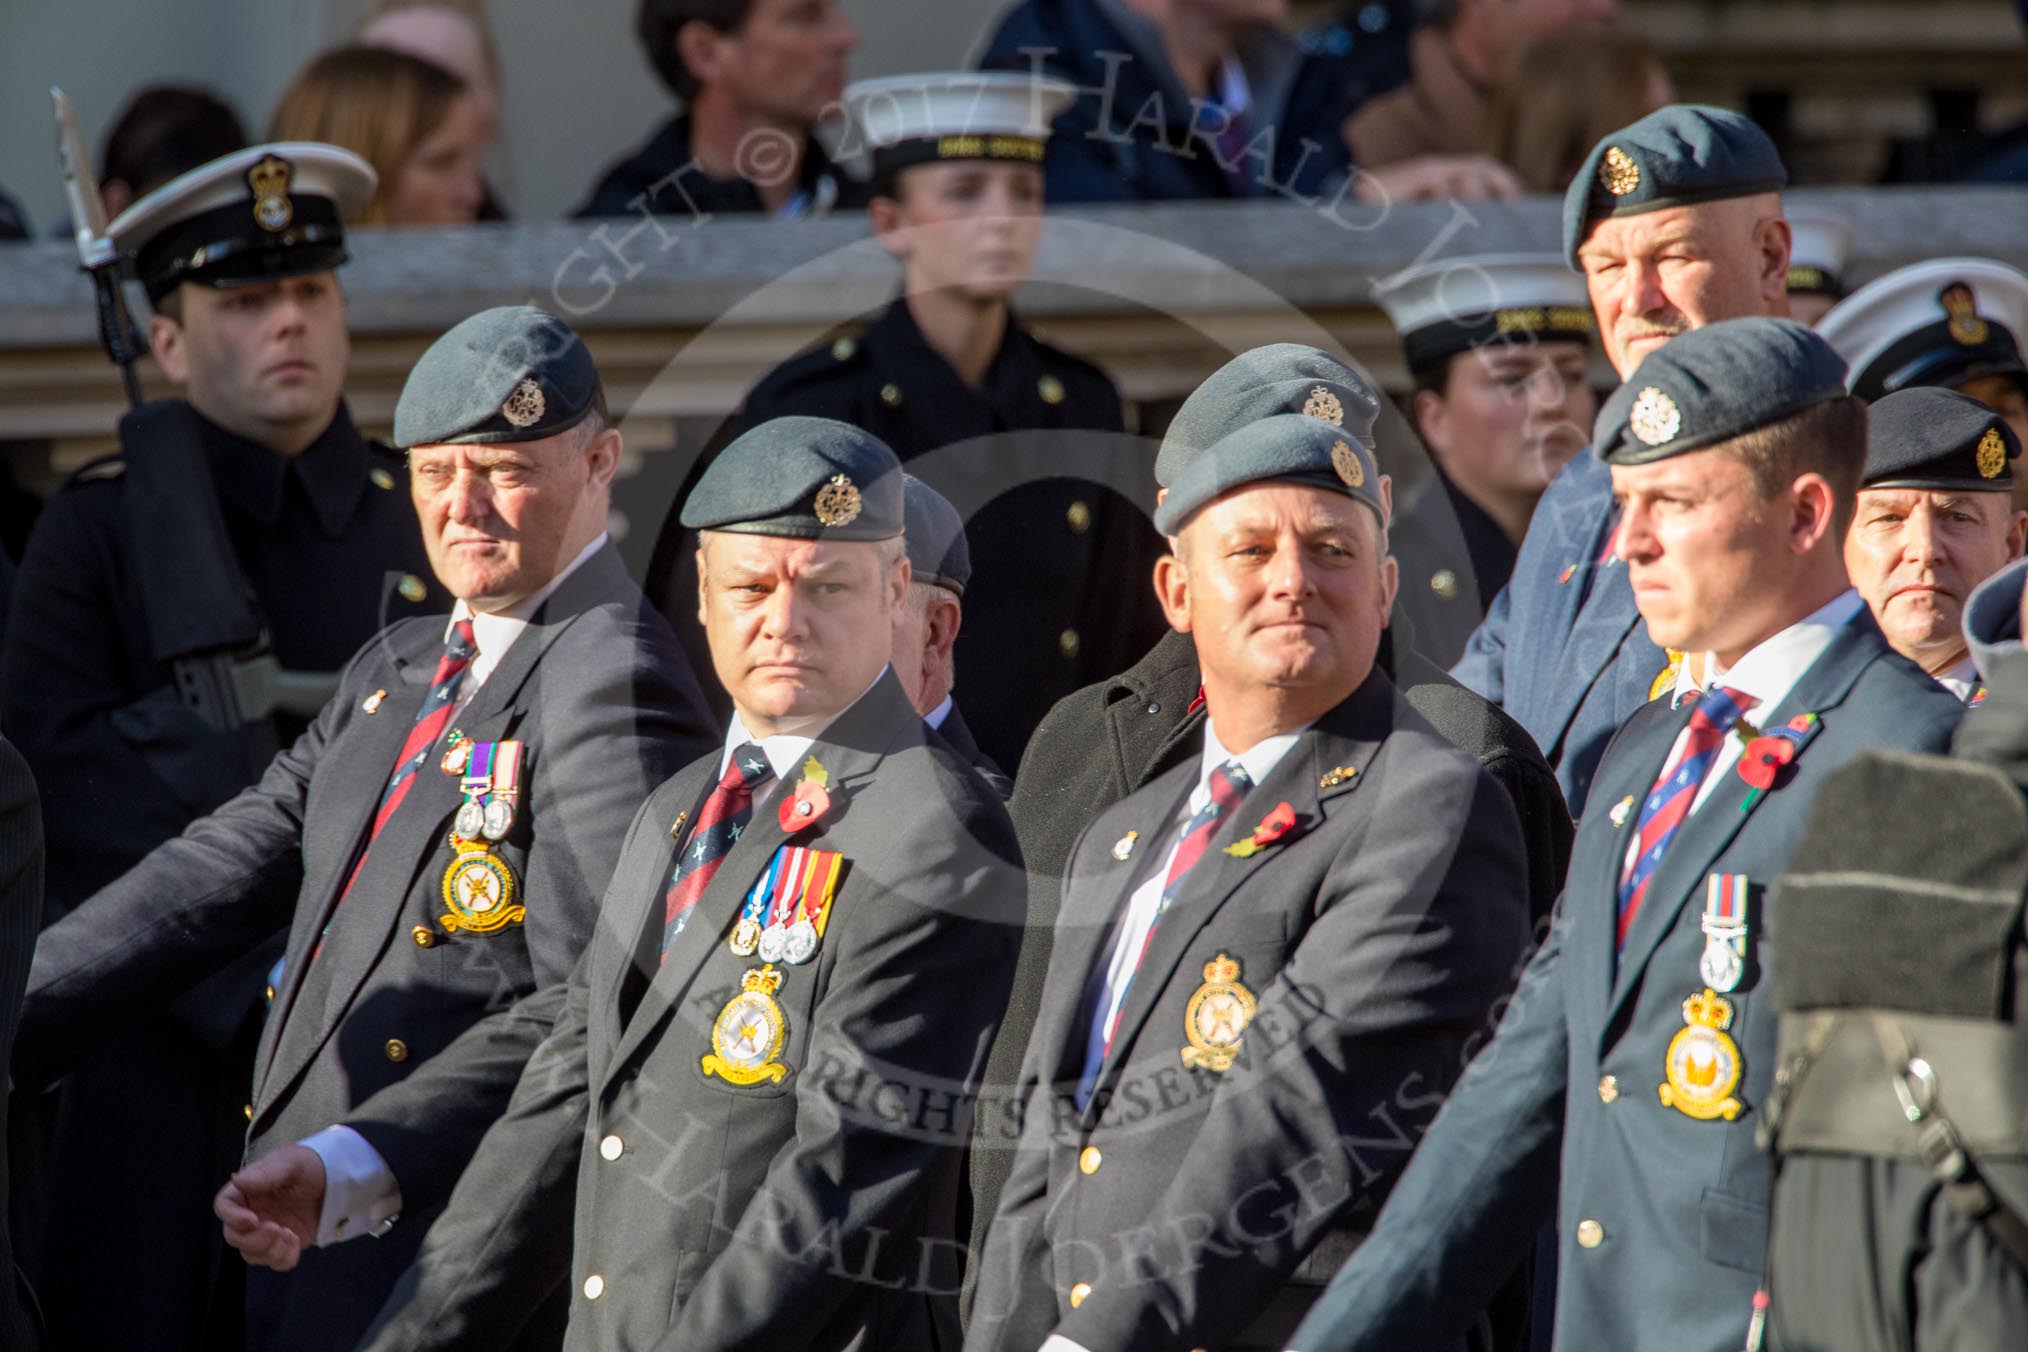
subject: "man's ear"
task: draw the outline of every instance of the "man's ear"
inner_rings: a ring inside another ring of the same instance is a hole
[[[940,661],[948,659],[960,631],[962,619],[961,603],[956,596],[938,587],[925,616],[928,646],[934,651]]]
[[[1778,215],[1759,222],[1756,229],[1756,241],[1760,266],[1759,285],[1770,315],[1785,317],[1789,314],[1787,298],[1788,272],[1792,247],[1792,231],[1788,221]]]
[[[1836,494],[1828,480],[1820,474],[1808,473],[1797,478],[1792,485],[1793,511],[1792,533],[1795,552],[1800,555],[1816,547],[1822,540],[1834,536],[1836,515]],[[1843,539],[1832,539],[1832,546],[1842,554]]]
[[[701,626],[707,624],[707,579],[706,550],[704,538],[700,535],[699,542],[695,557],[698,590],[697,595],[698,612],[697,617]]]
[[[617,471],[617,467],[623,448],[622,433],[615,427],[608,425],[593,438],[584,451],[591,480],[595,486],[606,487],[610,485]]]
[[[728,37],[702,20],[692,20],[679,27],[674,40],[678,59],[700,87],[716,84],[723,78],[726,61],[725,45]]]
[[[2007,556],[2009,563],[2023,556],[2024,548],[2028,548],[2028,512],[2015,511],[2010,514],[2006,534]]]
[[[149,318],[148,337],[152,355],[164,374],[172,383],[180,386],[188,383],[189,365],[181,324],[157,312]]]
[[[1174,552],[1159,558],[1155,565],[1153,580],[1155,590],[1168,622],[1175,631],[1190,633],[1190,581],[1187,569]],[[1179,542],[1173,538],[1170,542],[1172,551],[1179,549]]]

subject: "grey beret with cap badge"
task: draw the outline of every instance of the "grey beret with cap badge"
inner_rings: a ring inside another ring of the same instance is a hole
[[[1385,521],[1386,508],[1380,494],[1380,473],[1371,451],[1360,439],[1323,420],[1298,413],[1282,413],[1248,422],[1192,458],[1177,475],[1154,515],[1155,528],[1165,536],[1175,536],[1196,511],[1229,492],[1255,484],[1271,482],[1300,484],[1342,494],[1366,505],[1378,520]]]
[[[1820,402],[1845,396],[1845,363],[1821,337],[1796,321],[1756,316],[1722,321],[1683,333],[1649,354],[1603,405],[1594,426],[1594,454],[1610,465],[1640,465],[1711,446],[1775,423]]]
[[[1578,251],[1594,221],[1782,190],[1787,181],[1787,172],[1771,139],[1753,120],[1731,110],[1703,105],[1673,103],[1609,135],[1595,145],[1567,188],[1562,211],[1564,255],[1573,268],[1578,266]]]
[[[852,425],[822,417],[784,416],[757,424],[726,445],[700,479],[681,509],[680,522],[686,528],[825,540],[875,541],[902,535],[905,521],[903,474],[895,453],[880,439]]]
[[[434,342],[412,370],[396,406],[393,440],[402,449],[425,445],[514,443],[541,440],[576,426],[594,406],[600,382],[590,354],[579,337],[563,320],[531,306],[508,306],[485,310],[460,322]]]
[[[1303,344],[1281,343],[1254,348],[1235,357],[1204,380],[1183,403],[1170,422],[1156,459],[1156,483],[1172,489],[1186,466],[1202,452],[1248,424],[1277,415],[1302,414],[1331,424],[1369,450],[1374,446],[1373,429],[1380,407],[1378,395],[1359,371],[1320,349]]]

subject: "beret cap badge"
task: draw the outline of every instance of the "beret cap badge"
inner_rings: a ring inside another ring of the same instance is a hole
[[[1342,403],[1334,393],[1324,386],[1319,385],[1312,388],[1301,410],[1304,415],[1342,426],[1344,412]]]
[[[1961,281],[1946,286],[1938,295],[1938,302],[1949,316],[1947,327],[1950,336],[1961,345],[1972,346],[1985,342],[1989,334],[1989,326],[1977,313],[1975,293],[1968,284]]]
[[[1364,482],[1364,471],[1352,447],[1344,439],[1334,443],[1331,452],[1332,465],[1339,477],[1348,487],[1359,488]]]
[[[501,406],[501,414],[513,427],[526,428],[540,422],[546,411],[546,399],[540,387],[534,379],[525,376],[515,386]]]
[[[1997,428],[1988,428],[1976,446],[1976,468],[1981,477],[1989,479],[1998,477],[2005,468],[2007,459],[2004,441]]]
[[[293,220],[294,208],[289,193],[294,170],[290,162],[276,155],[266,155],[247,170],[246,179],[255,199],[253,210],[254,219],[261,228],[271,233],[277,233],[287,228]]]
[[[1650,386],[1642,389],[1628,415],[1629,428],[1635,437],[1648,446],[1657,446],[1674,439],[1682,428],[1681,413],[1673,399],[1659,388]]]
[[[1599,181],[1608,193],[1616,197],[1625,196],[1640,186],[1641,172],[1637,163],[1617,146],[1611,146],[1607,150],[1598,170]]]
[[[819,522],[826,527],[840,527],[848,525],[859,516],[862,508],[862,495],[846,474],[836,474],[819,489],[814,499],[813,510]]]

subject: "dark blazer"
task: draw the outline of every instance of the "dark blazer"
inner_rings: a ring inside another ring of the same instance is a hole
[[[637,150],[608,166],[574,215],[580,218],[623,217],[645,211],[664,216],[688,218],[697,224],[715,215],[753,215],[768,211],[755,185],[747,179],[718,180],[703,173],[691,149],[691,126],[688,114],[680,114],[659,127]],[[816,136],[804,137],[799,187],[816,207],[833,209],[864,204],[865,187],[837,169]]]
[[[1552,1215],[1560,1229],[1557,1344],[1640,1352],[1736,1352],[1743,1342],[1765,1250],[1770,1165],[1755,1140],[1774,1075],[1776,1020],[1767,998],[1765,969],[1776,954],[1765,923],[1764,892],[1795,846],[1822,778],[1868,745],[1942,750],[1963,711],[1947,691],[1891,649],[1863,610],[1804,674],[1788,698],[1755,721],[1775,728],[1808,711],[1819,716],[1781,780],[1748,805],[1748,785],[1731,772],[1682,826],[1657,871],[1616,965],[1614,958],[1618,881],[1637,813],[1591,812],[1580,826],[1562,905],[1548,939],[1532,960],[1490,1046],[1474,1060],[1395,1190],[1370,1239],[1338,1275],[1289,1345],[1304,1352],[1448,1348]],[[1715,873],[1746,874],[1755,936],[1729,1031],[1744,1061],[1737,1119],[1696,1120],[1659,1101],[1669,1042],[1686,1027],[1685,998],[1699,991],[1705,880]],[[1600,765],[1594,789],[1603,807],[1646,796],[1691,712],[1657,700],[1626,724]]]
[[[9,1053],[22,1006],[43,905],[43,841],[39,799],[27,765],[9,741],[0,738],[0,1058]],[[9,1183],[6,1134],[0,1131],[0,1346],[30,1352],[41,1346],[31,1297],[18,1273],[8,1232],[5,1204]],[[0,1089],[0,1111],[7,1107],[8,1094]]]
[[[779,819],[780,783],[761,802],[659,968],[650,954],[683,817],[698,813],[720,769],[715,752],[657,789],[635,820],[604,906],[600,932],[568,987],[564,1008],[363,1348],[494,1348],[514,1336],[544,1294],[568,1278],[570,1349],[925,1349],[955,1346],[955,1300],[962,1258],[954,1226],[969,1097],[1005,997],[1021,907],[1018,857],[1005,813],[993,791],[927,730],[890,673],[823,732],[809,752],[830,773],[832,808],[813,831],[785,833]],[[841,852],[847,860],[816,961],[780,970],[784,1079],[739,1086],[703,1072],[714,1022],[760,959],[735,956],[726,940],[743,900],[779,847],[793,843]]]
[[[1511,803],[1479,765],[1433,733],[1379,672],[1305,733],[1219,831],[1156,928],[1131,986],[1091,1102],[1079,1111],[1074,1096],[1085,1054],[1093,964],[1108,961],[1125,897],[1162,866],[1200,762],[1187,761],[1096,817],[1074,849],[1042,1009],[1021,1076],[1021,1146],[987,1239],[966,1347],[976,1352],[1032,1352],[1053,1329],[1092,1349],[1151,1349],[1193,1345],[1279,1347],[1363,1227],[1486,1027],[1489,1008],[1517,973],[1529,943],[1520,836]],[[1193,1002],[1226,956],[1258,1005],[1229,1070],[1186,1069]],[[1223,852],[1284,800],[1300,822],[1296,838],[1241,859]],[[1340,1137],[1384,1118],[1400,1135],[1350,1148]],[[1114,843],[1131,829],[1142,847],[1122,858]]]
[[[994,789],[1003,801],[1010,797],[1013,789],[1012,782],[992,759],[980,749],[967,724],[958,705],[954,701],[943,722],[936,729],[937,734]]]
[[[406,1077],[482,1017],[566,976],[589,937],[628,817],[655,781],[710,741],[700,698],[670,634],[606,546],[561,584],[456,720],[474,741],[523,740],[523,804],[513,831],[496,849],[512,871],[527,920],[485,935],[445,931],[441,881],[452,858],[447,822],[461,800],[458,780],[429,761],[372,848],[344,905],[339,896],[443,648],[442,620],[404,621],[359,651],[316,724],[270,766],[262,781],[166,844],[43,935],[14,1066],[17,1082],[44,1083],[88,1047],[150,1017],[164,1001],[284,925],[290,929],[285,969],[262,1037],[249,1110],[248,1157],[327,1126],[377,1089]],[[349,1348],[411,1255],[422,1226],[378,1240],[311,1250],[292,1274],[249,1274],[248,1346],[274,1349]],[[435,1126],[451,1155],[468,1151],[505,1099],[444,1104]]]
[[[1572,816],[1582,819],[1598,760],[1616,730],[1647,701],[1657,678],[1669,666],[1667,653],[1652,642],[1636,607],[1624,565],[1614,559],[1597,566],[1611,523],[1611,471],[1588,450],[1573,458],[1552,482],[1538,504],[1506,588],[1499,593],[1451,673],[1458,681],[1501,706],[1525,728],[1555,768]]]
[[[986,1071],[987,1097],[1005,1102],[1017,1083],[1053,948],[1062,878],[1073,842],[1098,813],[1195,755],[1201,746],[1202,708],[1195,705],[1200,683],[1194,643],[1187,635],[1170,632],[1132,667],[1106,682],[1087,687],[1062,700],[1037,730],[1009,801],[1029,871],[1029,911],[1011,1000]],[[1553,774],[1524,731],[1506,715],[1393,641],[1391,629],[1378,660],[1404,701],[1445,739],[1474,757],[1507,791],[1521,819],[1530,912],[1542,923],[1562,887],[1573,831]],[[1011,1153],[983,1136],[973,1155],[974,1252],[979,1250],[1011,1164]]]

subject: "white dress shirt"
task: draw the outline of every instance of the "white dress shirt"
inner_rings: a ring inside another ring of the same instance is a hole
[[[1766,732],[1766,717],[1787,698],[1802,677],[1822,656],[1839,633],[1865,608],[1857,590],[1848,589],[1802,620],[1773,635],[1751,649],[1729,670],[1722,668],[1715,653],[1706,656],[1703,689],[1708,692],[1725,686],[1743,703],[1749,695],[1754,701],[1742,716],[1751,725]],[[1727,778],[1743,751],[1746,739],[1736,735],[1725,738],[1692,803],[1690,812],[1694,814]],[[1678,705],[1699,687],[1689,678],[1686,661],[1672,696],[1672,704]],[[1663,763],[1665,768],[1675,766],[1685,752],[1690,731],[1686,724]],[[1638,831],[1630,832],[1622,870],[1630,869],[1640,844]]]
[[[316,1243],[322,1245],[369,1233],[384,1232],[400,1214],[401,1202],[398,1184],[384,1160],[355,1130],[338,1124],[321,1130],[300,1142],[319,1156],[325,1168],[326,1184]],[[444,630],[447,640],[457,620],[471,620],[476,651],[462,681],[452,720],[465,709],[546,600],[609,540],[603,531],[542,588],[499,613],[475,613],[465,599],[458,599]],[[279,961],[270,973],[270,984],[279,990],[284,964]]]

